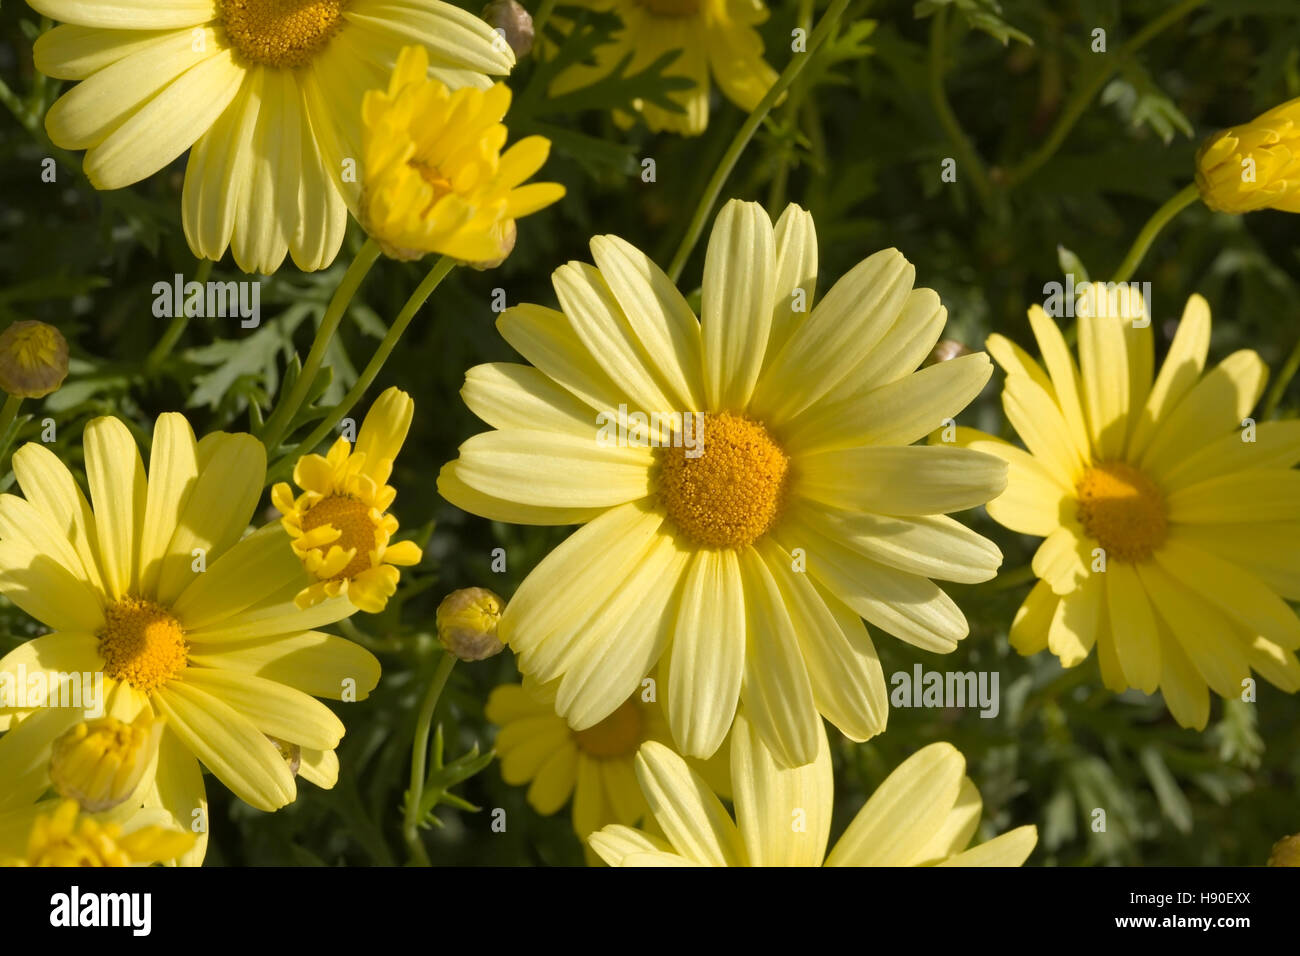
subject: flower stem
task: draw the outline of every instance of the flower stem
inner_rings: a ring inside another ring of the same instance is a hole
[[[1286,390],[1300,368],[1300,339],[1298,339],[1280,372],[1270,389],[1262,415],[1262,419],[1267,420],[1272,418],[1283,397]]]
[[[931,20],[929,42],[929,92],[934,110],[951,143],[960,155],[961,165],[969,176],[981,204],[986,210],[991,207],[992,193],[988,176],[980,157],[963,131],[948,101],[944,90],[943,81],[948,7],[938,7]]]
[[[0,438],[2,438],[12,425],[15,419],[23,398],[15,395],[7,395],[6,399],[0,411]]]
[[[426,778],[427,757],[429,750],[429,738],[434,714],[442,692],[457,660],[454,655],[444,652],[429,686],[421,703],[412,750],[412,768],[404,815],[404,836],[414,864],[428,866],[430,861],[419,834],[420,812]]]
[[[325,353],[347,308],[361,283],[380,254],[380,250],[373,238],[368,240],[353,260],[331,299],[318,329],[309,354],[289,395],[281,401],[263,428],[261,437],[268,451],[273,453],[287,433],[291,423],[310,390],[323,361]]]
[[[1027,179],[1053,156],[1106,82],[1127,58],[1167,28],[1207,0],[1183,0],[1154,19],[1119,49],[1113,58],[1104,59],[1102,67],[1077,88],[1044,142],[1037,149],[1007,173],[1006,179],[1008,186],[1014,186]]]
[[[335,407],[307,438],[281,459],[268,476],[267,483],[272,483],[282,477],[281,472],[286,471],[298,457],[308,452],[328,436],[355,405],[373,382],[414,317],[435,289],[457,264],[456,260],[443,256],[433,267],[403,306],[374,354],[342,401]]]
[[[1159,207],[1142,228],[1121,264],[1116,269],[1111,281],[1115,283],[1127,282],[1162,229],[1180,212],[1199,198],[1199,190],[1194,182],[1176,194]]]
[[[688,259],[703,232],[705,223],[717,200],[722,188],[747,145],[776,102],[809,63],[821,45],[837,27],[850,0],[834,0],[809,38],[806,53],[796,54],[740,128],[708,183],[688,227],[687,231],[670,264],[668,275],[674,282],[678,281]]]
[[[144,366],[145,372],[152,372],[169,356],[186,328],[190,318],[182,301],[176,315],[172,319],[162,336],[147,356]],[[197,268],[194,281],[203,286],[210,277],[214,264],[213,260],[203,258]]]

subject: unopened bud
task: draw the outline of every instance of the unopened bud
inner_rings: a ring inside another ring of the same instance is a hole
[[[1267,864],[1271,867],[1300,867],[1300,833],[1280,839],[1272,848]]]
[[[500,33],[518,58],[522,58],[530,54],[534,41],[534,27],[532,17],[524,7],[514,0],[495,0],[485,6],[482,12],[482,18],[494,29]]]
[[[958,341],[950,339],[943,339],[937,343],[930,353],[925,363],[927,365],[933,365],[959,357],[971,354],[970,348]]]
[[[103,812],[124,803],[134,793],[156,757],[163,727],[162,720],[155,720],[150,712],[144,710],[131,725],[110,717],[78,723],[54,741],[49,770],[50,778],[55,790],[62,796],[76,801],[84,811],[91,813]]]
[[[67,342],[57,328],[46,323],[26,320],[12,323],[0,336],[0,388],[10,395],[22,398],[41,398],[57,390],[67,376],[69,359]]]
[[[440,644],[461,661],[478,661],[494,656],[502,651],[505,645],[497,638],[497,627],[505,604],[497,595],[489,590],[475,587],[458,590],[447,596],[436,611],[436,623]]]

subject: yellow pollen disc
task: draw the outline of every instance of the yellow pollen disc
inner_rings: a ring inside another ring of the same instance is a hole
[[[691,542],[706,548],[741,548],[754,542],[768,531],[778,517],[784,501],[790,461],[762,424],[731,413],[707,414],[699,426],[696,449],[669,447],[661,449],[656,491],[671,521]]]
[[[637,4],[655,16],[666,17],[687,17],[697,15],[700,11],[700,0],[636,0]]]
[[[158,604],[127,596],[106,608],[106,625],[99,633],[99,652],[104,662],[105,673],[111,678],[128,683],[137,690],[149,692],[177,676],[184,670],[188,662],[188,646],[179,622]]]
[[[283,68],[297,68],[305,65],[323,49],[344,24],[342,14],[349,0],[218,0],[217,13],[231,46],[245,59],[261,65]]]
[[[1160,491],[1143,473],[1121,460],[1096,464],[1087,470],[1077,487],[1078,505],[1078,518],[1087,534],[1105,549],[1107,556],[1130,562],[1144,561],[1163,543],[1167,530],[1167,519],[1164,498]]]
[[[643,719],[635,699],[629,699],[609,716],[594,726],[585,730],[571,732],[576,744],[581,751],[596,759],[611,759],[630,755],[636,752],[642,742]]]
[[[315,504],[303,515],[301,526],[304,533],[329,524],[341,532],[340,537],[330,544],[327,549],[336,545],[344,550],[356,548],[356,554],[346,567],[331,579],[338,580],[354,577],[371,567],[371,554],[377,547],[377,529],[369,508],[364,502],[346,495],[332,495]]]

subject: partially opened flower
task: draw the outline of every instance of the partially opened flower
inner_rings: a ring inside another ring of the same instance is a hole
[[[294,482],[304,491],[295,498],[290,485],[282,482],[273,487],[272,502],[283,515],[282,524],[313,582],[295,596],[298,606],[306,609],[344,596],[362,610],[373,614],[383,610],[401,578],[397,567],[418,564],[423,554],[413,541],[389,543],[399,526],[396,518],[387,512],[395,500],[396,490],[387,483],[412,421],[414,403],[404,391],[390,387],[377,399],[362,424],[354,448],[345,436],[339,436],[326,457],[312,454],[301,457],[294,468]]]
[[[506,74],[515,62],[509,47],[479,17],[439,0],[120,0],[108,4],[83,0],[27,0],[34,10],[63,23],[36,40],[35,66],[50,77],[79,82],[52,106],[44,122],[53,142],[67,149],[87,150],[83,168],[96,189],[116,189],[149,177],[190,149],[182,202],[184,232],[195,255],[219,260],[229,246],[244,271],[274,272],[288,252],[299,269],[312,270],[329,266],[341,246],[348,208],[356,210],[359,191],[355,169],[361,157],[361,99],[366,90],[382,85],[402,46],[419,42],[430,51],[431,73],[453,88],[490,86],[486,74]]]
[[[14,472],[25,497],[0,495],[0,593],[52,631],[18,647],[0,660],[0,687],[16,687],[22,674],[103,674],[103,700],[74,702],[0,697],[0,812],[29,805],[66,771],[69,781],[84,750],[56,751],[56,741],[98,704],[115,721],[131,725],[145,712],[165,718],[149,804],[163,806],[184,830],[207,813],[201,763],[246,803],[269,812],[295,799],[296,777],[272,737],[301,748],[300,775],[321,787],[333,786],[339,769],[334,750],[345,730],[338,718],[314,697],[363,699],[379,680],[379,664],[372,654],[347,640],[314,630],[355,612],[341,596],[304,612],[293,599],[309,582],[284,530],[277,525],[243,536],[262,494],[266,451],[252,435],[214,433],[197,442],[184,416],[168,412],[156,422],[148,471],[128,427],[113,417],[89,422],[83,437],[89,502],[67,467],[40,443],[27,443],[13,455]],[[206,824],[186,862],[201,861],[206,845]]]
[[[667,54],[678,54],[663,74],[690,79],[690,88],[669,95],[684,108],[677,112],[644,100],[634,104],[651,130],[698,136],[707,128],[711,83],[716,83],[725,96],[747,113],[753,110],[778,77],[764,58],[763,42],[757,28],[768,19],[769,12],[763,0],[576,0],[570,5],[617,12],[623,23],[622,28],[594,52],[594,64],[578,64],[563,70],[549,88],[554,96],[600,82],[627,58],[627,73],[639,73]],[[627,125],[633,119],[616,113],[616,119]]]
[[[1196,182],[1203,200],[1211,209],[1237,214],[1268,208],[1300,213],[1300,97],[1271,109],[1248,123],[1219,132],[1205,141],[1197,155]]]
[[[491,692],[485,713],[489,721],[500,727],[495,746],[505,783],[528,787],[527,802],[541,815],[552,815],[571,802],[573,828],[585,847],[587,836],[608,824],[636,825],[646,818],[648,808],[635,776],[634,762],[638,749],[649,740],[672,746],[666,720],[655,695],[647,696],[640,688],[598,725],[574,732],[554,710],[555,685],[539,687],[527,679],[521,684],[500,685]],[[717,791],[728,793],[725,764],[716,767],[716,759],[695,765]]]
[[[816,238],[809,214],[791,205],[774,227],[759,205],[732,201],[717,218],[705,263],[701,322],[669,279],[644,254],[613,235],[591,240],[596,267],[572,262],[553,274],[562,312],[527,304],[510,309],[497,322],[503,336],[536,367],[501,362],[471,369],[462,393],[471,410],[496,429],[470,438],[439,475],[439,490],[453,505],[495,520],[544,525],[584,525],[530,573],[505,610],[497,633],[518,655],[521,670],[541,683],[560,680],[555,707],[576,731],[594,727],[620,707],[658,664],[670,727],[683,754],[705,758],[718,749],[742,700],[752,723],[787,766],[814,760],[821,713],[856,741],[884,729],[888,705],[882,669],[862,619],[928,651],[951,652],[969,629],[960,610],[930,578],[966,582],[991,579],[1002,558],[995,545],[945,515],[994,498],[1005,484],[1005,465],[994,457],[958,448],[911,445],[963,409],[992,374],[987,355],[965,356],[913,373],[937,341],[947,316],[934,291],[912,288],[914,269],[895,249],[877,253],[848,272],[815,307]]]
[[[1043,357],[1043,366],[1003,336],[990,336],[987,349],[1007,372],[1002,405],[1028,451],[975,430],[958,429],[957,443],[1002,457],[1010,465],[1007,491],[987,505],[990,516],[1013,531],[1045,538],[1033,558],[1036,583],[1010,626],[1011,645],[1025,655],[1048,649],[1066,667],[1078,666],[1096,648],[1102,681],[1115,693],[1134,687],[1150,695],[1158,689],[1181,726],[1204,729],[1210,713],[1209,689],[1226,698],[1242,696],[1252,669],[1288,694],[1300,690],[1300,619],[1286,602],[1300,598],[1295,571],[1300,521],[1300,421],[1258,422],[1247,419],[1264,389],[1268,369],[1255,351],[1238,350],[1206,373],[1211,321],[1207,302],[1196,294],[1190,298],[1163,365],[1153,382],[1153,335],[1140,298],[1116,301],[1079,317],[1079,366],[1055,323],[1037,306],[1028,317]]]
[[[76,800],[64,800],[48,813],[37,815],[32,823],[24,852],[6,857],[0,852],[0,866],[61,867],[119,867],[148,864],[171,860],[184,856],[197,841],[193,833],[154,823],[155,816],[144,811],[125,824],[103,823],[81,813]],[[4,819],[0,816],[0,848],[12,840],[6,840]]]
[[[981,795],[965,773],[965,758],[948,743],[931,744],[914,754],[892,772],[863,805],[827,856],[834,795],[831,761],[825,733],[820,731],[816,761],[795,769],[783,769],[742,714],[736,720],[731,753],[731,772],[735,809],[734,821],[705,781],[671,750],[655,742],[644,745],[636,759],[636,775],[663,838],[621,825],[607,826],[590,838],[590,846],[612,866],[925,866],[1021,866],[1037,843],[1037,827],[1024,825],[971,848],[982,813]]]
[[[359,220],[390,258],[413,260],[435,252],[473,263],[495,264],[509,255],[515,241],[515,221],[554,203],[564,195],[564,187],[554,183],[524,183],[541,168],[549,154],[550,142],[542,136],[527,136],[502,153],[508,131],[502,122],[511,101],[511,90],[499,82],[486,91],[470,88],[453,91],[438,79],[428,76],[426,51],[422,45],[404,48],[386,89],[368,91],[363,104],[364,186]]]
[[[46,396],[59,388],[67,376],[69,364],[68,345],[63,335],[54,326],[38,321],[17,321],[8,326],[0,336],[0,389],[9,395],[21,398],[38,398]]]

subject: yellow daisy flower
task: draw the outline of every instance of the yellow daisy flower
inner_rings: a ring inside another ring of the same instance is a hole
[[[1044,537],[1031,565],[1039,580],[1017,614],[1010,630],[1011,644],[1024,655],[1048,649],[1068,668],[1080,664],[1096,646],[1103,683],[1114,692],[1136,687],[1149,695],[1158,690],[1182,727],[1205,728],[1210,708],[1207,686],[1223,697],[1240,697],[1252,668],[1288,694],[1300,689],[1300,620],[1285,601],[1300,598],[1295,559],[1300,510],[1300,421],[1255,423],[1247,418],[1263,391],[1268,370],[1256,352],[1242,349],[1204,373],[1210,338],[1210,313],[1204,298],[1191,296],[1160,373],[1153,381],[1153,334],[1148,323],[1132,321],[1146,313],[1139,296],[1080,315],[1078,367],[1055,323],[1037,306],[1028,315],[1047,369],[1002,336],[991,336],[986,347],[1007,373],[1002,405],[1029,452],[974,430],[958,429],[957,443],[1003,457],[1010,467],[1007,490],[987,506],[990,516],[1013,531]],[[1092,286],[1096,303],[1108,299],[1101,286]]]
[[[50,77],[80,82],[52,106],[45,121],[51,139],[63,148],[87,151],[83,168],[95,188],[115,190],[154,174],[190,148],[183,195],[183,227],[194,255],[219,260],[229,246],[240,269],[265,273],[276,271],[288,251],[298,268],[315,271],[332,263],[343,239],[347,208],[357,209],[362,97],[366,90],[383,86],[402,46],[415,43],[429,48],[432,75],[453,88],[491,86],[485,74],[507,74],[515,62],[512,52],[481,19],[440,0],[113,0],[28,0],[35,11],[64,23],[38,38],[34,52],[37,68]]]
[[[1274,108],[1245,124],[1222,131],[1207,139],[1197,154],[1196,182],[1203,200],[1211,209],[1237,214],[1268,208],[1300,213],[1300,97]]]
[[[369,614],[383,610],[401,578],[396,566],[417,565],[423,554],[413,541],[389,543],[399,526],[396,517],[386,513],[396,497],[396,490],[387,484],[394,460],[406,438],[413,415],[413,401],[398,388],[388,388],[370,409],[358,434],[355,449],[344,435],[337,440],[326,457],[313,454],[299,458],[292,477],[303,493],[295,499],[290,485],[282,482],[273,487],[272,502],[284,517],[280,521],[292,540],[292,547],[313,581],[295,596],[298,607],[306,609],[344,597]]]
[[[82,814],[76,800],[64,800],[49,814],[38,815],[32,824],[25,852],[14,856],[0,856],[0,866],[63,867],[119,867],[155,863],[182,857],[195,842],[195,835],[163,825],[150,824],[153,815],[142,813],[126,824],[103,823]],[[0,847],[4,845],[3,823],[0,819]]]
[[[829,750],[824,729],[818,735],[817,760],[807,766],[784,770],[741,714],[736,720],[731,753],[731,772],[735,809],[735,822],[709,787],[679,756],[660,744],[646,743],[636,758],[636,776],[665,839],[621,825],[607,826],[590,838],[590,846],[611,866],[676,865],[737,866],[1021,866],[1037,843],[1036,826],[1022,826],[967,850],[979,824],[983,804],[979,792],[965,773],[965,758],[951,745],[937,742],[922,749],[894,770],[865,803],[827,856],[834,792]]]
[[[967,355],[912,374],[937,341],[947,315],[933,290],[912,288],[915,269],[894,249],[875,254],[850,271],[813,307],[818,254],[811,216],[791,205],[775,227],[757,204],[733,201],[718,215],[703,271],[702,320],[650,258],[615,236],[596,237],[590,244],[597,267],[570,262],[552,277],[563,312],[527,304],[506,311],[497,324],[505,339],[536,367],[499,362],[470,369],[462,394],[471,410],[496,430],[471,437],[439,475],[439,492],[457,507],[494,520],[543,525],[584,525],[530,573],[505,610],[497,633],[519,656],[521,670],[543,684],[558,679],[557,710],[577,731],[595,726],[621,706],[660,660],[668,666],[662,685],[670,728],[683,754],[707,759],[719,747],[742,700],[753,724],[788,766],[815,758],[820,712],[855,741],[883,731],[889,706],[881,665],[860,616],[902,639],[932,651],[950,652],[969,631],[963,613],[930,578],[973,583],[994,577],[1002,557],[994,545],[944,514],[981,505],[1005,486],[1005,464],[969,449],[911,445],[968,405],[992,374],[987,355]]]
[[[554,710],[555,684],[539,687],[526,678],[522,684],[501,685],[492,691],[485,712],[489,721],[500,727],[495,746],[505,783],[515,786],[528,785],[527,801],[540,815],[553,815],[572,799],[572,819],[575,832],[586,847],[587,836],[609,824],[635,825],[644,819],[649,811],[636,780],[633,761],[640,746],[650,740],[672,746],[667,723],[656,697],[648,701],[640,688],[606,719],[586,730],[574,732]],[[715,766],[716,760],[695,765],[717,791],[728,793],[724,767]],[[587,849],[589,861],[597,860]]]
[[[670,51],[680,51],[664,75],[688,77],[695,85],[686,91],[671,94],[686,110],[682,114],[641,100],[634,104],[651,130],[697,136],[707,128],[711,76],[725,96],[747,113],[753,110],[778,77],[764,58],[763,42],[756,27],[767,20],[769,13],[763,0],[575,0],[569,5],[618,13],[624,27],[595,51],[595,65],[578,64],[565,69],[550,86],[551,95],[558,95],[599,82],[630,54],[629,73],[639,73]],[[626,126],[632,118],[615,115]]]
[[[501,123],[511,101],[511,90],[499,82],[486,91],[470,88],[454,91],[429,75],[425,47],[406,47],[400,55],[386,92],[378,89],[368,92],[363,102],[364,181],[360,217],[363,226],[389,257],[411,261],[435,252],[473,263],[497,264],[511,252],[515,241],[515,220],[557,202],[564,194],[564,187],[554,183],[522,183],[546,163],[551,142],[542,136],[527,136],[502,153],[508,129]]]
[[[214,433],[197,442],[184,416],[169,412],[156,421],[148,473],[129,429],[114,417],[90,421],[83,436],[90,502],[59,458],[39,443],[26,443],[13,457],[14,472],[25,497],[0,495],[0,593],[54,632],[28,641],[0,661],[0,755],[0,811],[31,804],[47,789],[55,741],[97,705],[118,722],[133,723],[143,711],[165,718],[150,802],[166,807],[182,829],[202,828],[189,861],[201,860],[206,847],[206,800],[200,762],[247,804],[271,812],[296,796],[295,775],[281,748],[299,753],[299,775],[324,788],[333,786],[339,769],[334,750],[345,730],[335,714],[312,697],[363,699],[379,680],[379,664],[372,654],[347,640],[314,630],[355,612],[344,597],[301,611],[292,599],[308,582],[284,530],[276,524],[244,537],[263,490],[266,451],[252,435]],[[80,692],[42,700],[14,693],[36,674],[82,676]],[[102,700],[90,689],[102,676]]]

